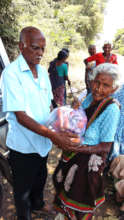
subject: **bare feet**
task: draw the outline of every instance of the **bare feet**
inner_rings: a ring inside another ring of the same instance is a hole
[[[56,211],[55,211],[53,206],[48,204],[45,204],[41,210],[43,212],[44,212],[55,215],[56,213]]]
[[[43,212],[45,214],[52,215],[56,215],[56,212],[53,206],[48,204],[46,204],[42,207],[35,207],[32,211],[33,213],[38,212]]]
[[[120,208],[120,210],[124,212],[124,204],[123,202]],[[123,199],[123,201],[124,201],[124,200]]]

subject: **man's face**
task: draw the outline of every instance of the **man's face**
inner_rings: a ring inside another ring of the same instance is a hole
[[[96,47],[91,47],[90,49],[89,47],[89,52],[90,56],[94,55],[96,52]]]
[[[104,53],[105,55],[109,55],[112,49],[111,46],[111,44],[105,44],[103,48]]]
[[[43,55],[45,49],[46,43],[46,41],[44,37],[40,31],[39,32],[37,31],[31,31],[33,32],[29,35],[28,33],[25,39],[25,43],[23,43],[21,42],[19,46],[20,46],[20,50],[25,59],[29,65],[34,65],[39,64]]]

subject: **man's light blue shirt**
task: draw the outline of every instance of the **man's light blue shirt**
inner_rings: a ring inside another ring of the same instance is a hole
[[[28,115],[39,123],[45,125],[48,119],[50,111],[51,100],[53,98],[50,81],[49,80],[48,74],[45,68],[38,64],[36,67],[38,75],[37,81],[35,81],[32,73],[27,63],[22,55],[19,55],[17,59],[5,68],[2,74],[1,84],[2,92],[3,108],[3,112],[7,112],[6,118],[8,122],[9,126],[8,131],[6,145],[10,148],[16,151],[23,153],[37,153],[44,157],[46,156],[51,149],[52,145],[51,141],[49,139],[39,135],[26,128],[19,123],[18,122],[14,113],[14,112],[19,111],[24,111]]]

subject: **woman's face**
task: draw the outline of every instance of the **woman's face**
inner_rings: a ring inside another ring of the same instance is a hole
[[[95,102],[100,101],[101,101],[105,98],[109,96],[111,94],[117,89],[114,88],[113,90],[113,81],[112,76],[106,73],[107,74],[103,73],[99,73],[94,80],[92,84],[92,91],[93,99]]]
[[[67,57],[65,58],[64,58],[60,60],[58,60],[59,65],[61,65],[66,62]]]

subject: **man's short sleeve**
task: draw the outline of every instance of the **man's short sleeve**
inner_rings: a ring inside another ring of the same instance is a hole
[[[13,111],[25,111],[25,102],[23,88],[20,81],[18,76],[16,72],[13,67],[13,70],[10,63],[10,69],[8,65],[7,69],[6,67],[2,74],[1,81],[2,96],[3,106],[3,110],[4,112]]]

